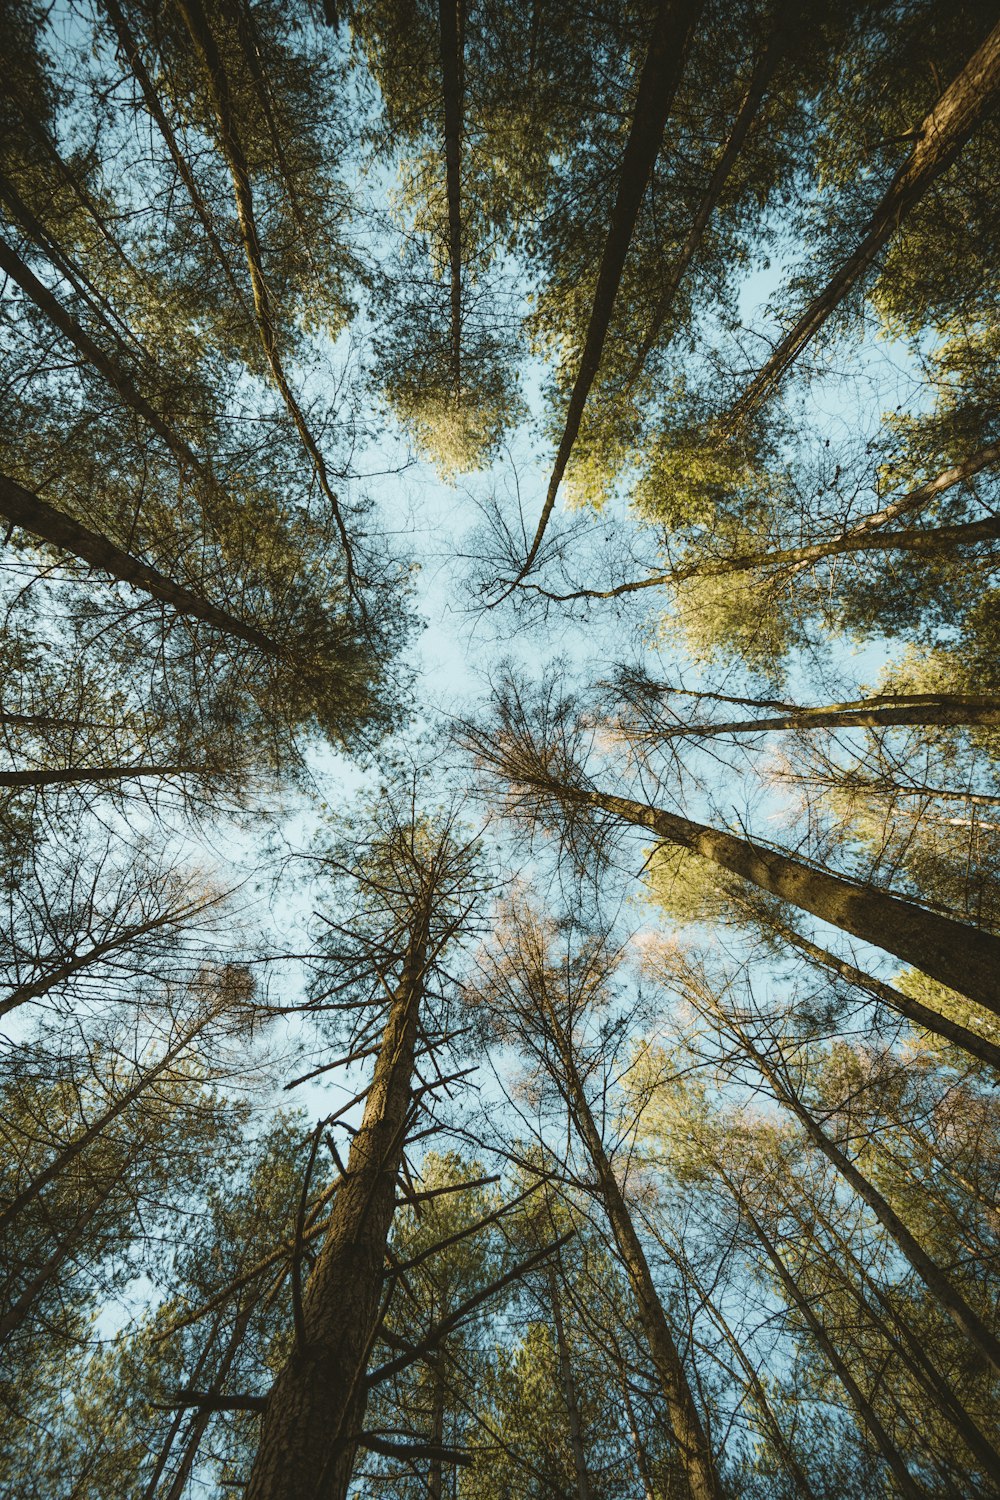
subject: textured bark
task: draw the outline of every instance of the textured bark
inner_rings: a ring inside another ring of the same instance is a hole
[[[811,1141],[870,1209],[928,1289],[985,1360],[1000,1374],[1000,1343],[948,1276],[926,1251],[885,1198],[821,1126],[786,1080],[781,1078],[763,1055],[744,1038],[744,1044],[758,1069],[767,1080],[779,1102],[796,1116]]]
[[[84,526],[7,476],[0,473],[0,514],[9,524],[58,549],[70,553],[90,566],[168,605],[179,614],[198,619],[226,635],[243,641],[272,656],[281,655],[282,647],[264,632],[241,620],[118,547],[105,536]]]
[[[760,406],[820,328],[866,271],[928,189],[954,161],[963,145],[995,107],[1000,89],[1000,24],[996,25],[921,124],[912,152],[895,176],[862,233],[857,246],[794,325],[724,418],[726,427],[738,423]]]
[[[393,999],[360,1128],[352,1143],[346,1176],[339,1187],[325,1240],[302,1299],[306,1346],[295,1348],[276,1378],[263,1419],[261,1440],[248,1487],[248,1500],[345,1500],[367,1403],[366,1364],[377,1326],[386,1246],[394,1212],[407,1115],[412,1096],[412,1077],[428,939],[426,913],[414,929],[401,978]]]
[[[462,296],[461,176],[460,172],[463,98],[463,35],[462,0],[439,0],[439,18],[444,108],[444,127],[450,283],[452,380],[456,396],[460,394],[461,382]]]
[[[768,917],[768,925],[782,939],[849,983],[905,1017],[917,1026],[961,1048],[995,1070],[1000,1077],[1000,1046],[861,970],[813,942],[776,918]]]
[[[913,1481],[905,1462],[863,1391],[849,1369],[817,1315],[810,1300],[802,1292],[761,1223],[745,1204],[741,1203],[741,1211],[750,1224],[774,1269],[790,1303],[802,1317],[835,1374],[845,1389],[863,1424],[867,1428],[895,1479],[904,1500],[925,1500],[923,1492]]]
[[[550,1298],[563,1390],[567,1408],[577,1487],[578,1500],[590,1500],[590,1487],[581,1430],[579,1406],[562,1313],[557,1267],[554,1260],[549,1262],[548,1275]]]
[[[443,1449],[445,1405],[445,1385],[444,1354],[439,1350],[432,1363],[431,1370],[433,1387],[430,1448],[438,1450]],[[439,1451],[429,1460],[427,1488],[427,1500],[442,1500],[443,1488],[443,1460]]]
[[[601,261],[587,333],[568,407],[566,421],[537,529],[525,560],[514,582],[519,583],[529,572],[543,540],[563,476],[578,433],[588,395],[597,374],[627,254],[643,198],[658,155],[683,68],[688,39],[701,8],[701,0],[660,0],[639,84],[630,132],[623,156],[616,199]]]
[[[784,54],[787,43],[787,23],[780,13],[753,72],[745,97],[679,254],[669,269],[648,329],[626,380],[626,392],[632,388],[658,338],[676,297],[677,291],[700,244],[708,224],[760,109],[765,93]]]
[[[559,1058],[561,1077],[573,1121],[592,1163],[599,1192],[621,1260],[636,1299],[640,1319],[673,1432],[678,1460],[685,1472],[692,1500],[722,1500],[723,1492],[706,1432],[699,1415],[682,1361],[627,1204],[609,1160],[577,1070],[571,1043],[553,1006],[543,995],[541,999]]]
[[[1000,1016],[1000,938],[868,885],[811,866],[787,854],[630,799],[552,782],[543,789],[566,803],[594,807],[638,827],[646,828],[669,844],[689,849],[766,891],[875,946],[893,954]]]

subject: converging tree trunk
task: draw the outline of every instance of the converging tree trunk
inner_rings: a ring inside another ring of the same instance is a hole
[[[658,155],[683,70],[688,39],[701,9],[701,0],[660,0],[639,84],[632,123],[621,166],[617,195],[601,260],[588,328],[569,402],[565,424],[536,532],[514,584],[519,583],[530,571],[543,540],[562,480],[580,427],[587,398],[597,374],[625,262],[644,195]]]
[[[1000,938],[871,886],[812,866],[788,854],[630,799],[553,781],[544,784],[543,790],[572,806],[597,808],[633,825],[646,828],[667,843],[687,849],[858,938],[891,953],[1000,1016]]]
[[[702,240],[704,233],[759,112],[766,91],[786,50],[788,17],[780,12],[752,74],[744,99],[681,249],[669,269],[650,323],[626,380],[626,390],[630,390],[638,378],[671,310],[679,287]]]
[[[572,1042],[542,985],[537,999],[544,1010],[558,1058],[559,1076],[574,1125],[592,1164],[601,1201],[607,1215],[620,1258],[637,1302],[640,1321],[646,1338],[677,1447],[678,1457],[688,1479],[692,1500],[720,1500],[724,1493],[716,1468],[709,1441],[691,1391],[690,1385],[631,1214],[607,1154],[576,1064]]]
[[[462,301],[461,149],[463,96],[463,0],[439,0],[440,45],[443,83],[444,121],[451,315],[451,345],[452,379],[456,398],[461,394]]]
[[[765,400],[794,361],[865,272],[914,207],[957,156],[961,148],[996,105],[1000,81],[1000,28],[997,24],[919,127],[911,154],[895,176],[863,231],[857,246],[793,326],[726,415],[723,422],[728,428],[747,417]]]
[[[393,997],[360,1128],[354,1138],[325,1239],[302,1301],[302,1338],[279,1373],[268,1398],[259,1447],[248,1487],[248,1500],[345,1500],[367,1405],[366,1366],[378,1324],[386,1246],[395,1209],[396,1189],[413,1086],[412,1076],[428,948],[430,913],[416,912],[400,979]]]
[[[740,1211],[751,1227],[774,1270],[789,1302],[803,1320],[847,1394],[863,1425],[868,1431],[906,1500],[926,1500],[923,1490],[913,1480],[905,1461],[861,1386],[840,1354],[814,1308],[812,1300],[804,1294],[761,1222],[742,1199],[737,1198]]]
[[[741,1042],[780,1103],[795,1115],[811,1141],[870,1209],[932,1294],[985,1360],[1000,1374],[1000,1343],[949,1277],[925,1250],[882,1194],[824,1129],[785,1076],[780,1076],[777,1070],[741,1030]]]
[[[131,555],[104,536],[85,527],[8,476],[0,474],[0,517],[40,541],[71,554],[89,566],[166,604],[178,614],[200,620],[227,636],[240,640],[271,656],[282,656],[282,647],[265,632],[235,616]]]

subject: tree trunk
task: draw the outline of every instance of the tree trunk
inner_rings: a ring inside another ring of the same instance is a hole
[[[4,1344],[29,1316],[35,1301],[53,1279],[63,1264],[75,1251],[83,1239],[88,1228],[113,1191],[113,1184],[104,1188],[84,1211],[75,1224],[44,1263],[38,1269],[10,1307],[0,1318],[0,1347]]]
[[[430,1442],[432,1449],[438,1450],[428,1463],[427,1500],[442,1500],[443,1490],[443,1462],[440,1451],[444,1444],[445,1392],[444,1350],[438,1350],[431,1363],[431,1369],[433,1385],[433,1398]]]
[[[605,1209],[622,1264],[636,1298],[640,1318],[676,1442],[678,1459],[687,1477],[692,1500],[722,1500],[723,1491],[706,1434],[676,1344],[654,1284],[650,1268],[623,1195],[606,1154],[573,1058],[572,1044],[550,1002],[542,998],[560,1061],[563,1083],[574,1123],[593,1165],[600,1197]]]
[[[858,938],[891,953],[1000,1016],[1000,938],[862,883],[818,869],[788,855],[665,811],[618,796],[552,782],[540,783],[543,790],[567,803],[601,809],[630,824],[648,829],[669,844],[687,849]]]
[[[456,399],[461,392],[462,282],[461,186],[460,174],[463,96],[463,33],[462,0],[439,0],[440,51],[442,64],[449,258],[450,277],[452,378]]]
[[[955,548],[1000,539],[1000,517],[990,516],[977,521],[944,526],[892,531],[874,530],[844,534],[829,541],[791,548],[761,552],[684,566],[663,577],[674,583],[693,578],[719,576],[771,567],[810,564],[828,557],[866,551],[901,551],[933,556],[946,555]]]
[[[624,1363],[619,1362],[618,1368],[620,1385],[628,1426],[636,1461],[636,1467],[643,1491],[643,1500],[657,1500],[649,1466],[647,1451],[643,1442],[629,1388],[628,1371]]]
[[[1000,462],[1000,443],[986,446],[951,468],[890,503],[829,540],[795,548],[757,552],[740,557],[659,572],[605,589],[580,589],[564,594],[538,589],[544,597],[563,602],[587,598],[608,600],[650,588],[667,586],[693,576],[712,576],[764,567],[774,563],[791,565],[793,573],[824,557],[881,545],[877,538],[867,541],[870,534],[901,516],[921,510],[935,498],[987,468]],[[935,536],[932,530],[919,533],[896,533],[897,537],[910,535]]]
[[[185,1408],[178,1408],[171,1422],[164,1440],[160,1447],[154,1466],[142,1495],[142,1500],[157,1500],[157,1492],[160,1478],[167,1464],[174,1443],[184,1422]],[[223,1320],[221,1315],[214,1322],[211,1330],[194,1365],[188,1382],[191,1387],[197,1387]]]
[[[870,1402],[848,1368],[816,1314],[809,1299],[803,1293],[758,1219],[737,1195],[737,1202],[741,1212],[749,1222],[774,1269],[787,1296],[810,1330],[836,1376],[845,1389],[863,1424],[867,1428],[895,1479],[904,1500],[926,1500],[923,1491],[915,1484],[903,1459]]]
[[[778,936],[849,983],[901,1014],[917,1026],[961,1048],[1000,1074],[1000,1046],[859,969],[814,943],[774,917],[769,916],[766,923]]]
[[[796,708],[785,714],[768,718],[663,726],[663,739],[769,732],[788,730],[807,731],[842,728],[860,729],[917,726],[944,727],[1000,727],[1000,703],[995,696],[935,693],[906,695],[877,695],[869,699],[835,704]]]
[[[746,418],[765,400],[785,372],[864,273],[930,187],[953,162],[961,148],[994,107],[1000,83],[1000,25],[996,25],[922,123],[910,156],[894,177],[863,232],[860,243],[794,325],[724,418],[726,428]]]
[[[38,279],[6,240],[0,237],[0,268],[14,281],[54,327],[66,337],[88,363],[102,375],[128,408],[143,420],[164,442],[183,471],[190,471],[202,479],[210,478],[204,466],[184,439],[180,437],[139,391],[132,379],[113,358],[100,349],[46,286]]]
[[[117,0],[101,0],[115,30],[121,51],[140,89],[147,109],[158,129],[202,226],[209,244],[227,278],[239,303],[243,304],[243,293],[237,282],[227,255],[215,231],[210,211],[200,192],[186,156],[181,150],[151,80],[134,37],[130,31],[124,14]]]
[[[0,787],[17,788],[38,788],[61,785],[95,784],[126,780],[192,774],[212,774],[203,767],[192,765],[141,765],[134,765],[82,768],[76,767],[9,772],[0,772]]]
[[[169,1489],[163,1500],[182,1500],[189,1476],[196,1460],[198,1451],[213,1414],[209,1407],[201,1406],[193,1414],[181,1462],[172,1477]],[[237,1312],[232,1333],[207,1394],[215,1395],[220,1393],[247,1331],[255,1305],[254,1300],[248,1296],[242,1308]]]
[[[145,1092],[186,1049],[212,1019],[211,1014],[200,1018],[135,1084],[124,1092],[119,1099],[61,1151],[55,1158],[0,1210],[0,1232],[5,1231],[21,1211],[33,1202],[53,1180],[62,1174],[102,1132]]]
[[[554,1258],[548,1262],[548,1279],[553,1321],[555,1331],[562,1383],[567,1408],[577,1488],[578,1500],[590,1500],[590,1488],[581,1429],[579,1407],[572,1367],[564,1326],[556,1265]]]
[[[353,1139],[346,1174],[339,1188],[325,1241],[309,1280],[303,1303],[304,1347],[296,1347],[277,1376],[263,1418],[261,1440],[249,1482],[248,1500],[346,1500],[367,1402],[366,1367],[378,1320],[386,1246],[395,1208],[396,1181],[402,1159],[428,942],[426,912],[411,936],[403,972],[391,1006],[360,1129]]]
[[[770,1085],[779,1103],[796,1116],[809,1138],[874,1214],[878,1221],[892,1238],[913,1269],[983,1358],[1000,1374],[1000,1343],[946,1274],[923,1248],[880,1192],[826,1133],[787,1081],[779,1078],[776,1071],[746,1037],[742,1036],[743,1044],[755,1065]]]
[[[177,0],[178,9],[193,43],[202,60],[208,78],[210,98],[219,133],[219,142],[230,173],[239,225],[252,286],[253,298],[261,344],[275,385],[298,432],[337,527],[342,542],[348,585],[354,591],[353,551],[338,500],[331,487],[326,463],[288,382],[278,345],[270,297],[265,278],[248,165],[239,135],[224,62],[205,15],[201,0]]]
[[[688,267],[700,244],[705,230],[759,111],[764,95],[785,52],[788,39],[786,17],[779,12],[762,54],[752,73],[748,89],[729,136],[680,252],[669,270],[649,327],[627,377],[625,391],[631,390],[658,338]]]
[[[528,574],[541,545],[579,429],[589,392],[596,377],[629,246],[649,179],[653,171],[683,69],[688,39],[701,8],[702,0],[659,0],[649,45],[639,82],[631,127],[621,166],[617,195],[602,256],[587,333],[567,411],[566,421],[537,529],[526,558],[513,582],[518,583]]]
[[[62,551],[70,553],[89,566],[166,604],[179,614],[203,621],[227,636],[236,638],[271,656],[281,656],[282,647],[264,632],[241,620],[118,547],[106,537],[85,527],[6,475],[0,474],[0,514],[9,524]]]
[[[847,1271],[854,1268],[862,1285],[857,1287],[846,1272],[842,1273],[856,1303],[873,1322],[879,1334],[893,1350],[912,1376],[959,1434],[972,1454],[979,1460],[987,1474],[1000,1473],[1000,1454],[979,1429],[961,1399],[941,1372],[931,1361],[920,1342],[884,1291],[855,1253],[852,1247],[815,1203],[809,1201],[809,1212],[831,1238],[846,1263]],[[874,1309],[865,1294],[865,1288],[869,1289],[884,1312],[893,1321],[895,1332],[886,1325],[884,1317]],[[804,1231],[810,1232],[811,1227],[786,1195],[786,1205]]]

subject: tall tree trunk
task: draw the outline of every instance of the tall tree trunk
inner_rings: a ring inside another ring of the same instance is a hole
[[[599,1192],[621,1260],[637,1302],[639,1315],[676,1442],[678,1459],[686,1474],[692,1500],[722,1500],[723,1491],[706,1433],[694,1400],[687,1376],[631,1215],[610,1163],[577,1070],[571,1042],[547,996],[540,996],[559,1058],[561,1077],[573,1121],[594,1168]]]
[[[590,1487],[581,1429],[579,1406],[568,1345],[565,1332],[556,1264],[554,1257],[547,1264],[550,1300],[563,1388],[567,1409],[577,1488],[578,1500],[590,1500]]]
[[[769,718],[675,725],[666,723],[661,731],[663,739],[758,733],[788,730],[803,731],[834,729],[871,729],[914,726],[945,727],[992,727],[1000,725],[1000,701],[994,696],[969,694],[930,693],[903,695],[878,695],[854,702],[793,708],[789,712]]]
[[[252,286],[254,305],[261,344],[275,385],[305,448],[340,535],[348,585],[354,591],[353,551],[338,499],[331,487],[325,460],[310,430],[300,406],[289,384],[278,345],[270,295],[267,287],[253,201],[249,169],[238,130],[226,69],[200,0],[177,0],[178,9],[193,43],[203,63],[208,80],[210,97],[218,128],[219,140],[230,174],[239,225]]]
[[[41,541],[76,557],[87,565],[156,599],[181,615],[198,619],[226,635],[240,640],[271,656],[282,656],[282,647],[264,632],[240,619],[126,552],[103,535],[87,528],[4,474],[0,474],[0,517]]]
[[[635,1456],[637,1472],[643,1488],[643,1500],[656,1500],[656,1496],[645,1445],[643,1441],[629,1388],[628,1369],[622,1361],[618,1363],[619,1382],[629,1430]]]
[[[793,326],[723,419],[727,428],[748,416],[765,400],[780,379],[855,284],[861,278],[913,208],[958,155],[961,148],[995,106],[1000,84],[1000,27],[998,23],[921,124],[910,156],[894,177],[868,223],[854,252],[840,265],[827,284]]]
[[[703,0],[660,0],[639,84],[630,132],[622,160],[617,193],[599,270],[587,333],[567,411],[566,420],[538,526],[527,555],[513,583],[519,583],[530,571],[542,542],[579,429],[589,392],[596,377],[626,258],[647,185],[654,168],[683,69],[689,35],[701,10]]]
[[[64,335],[89,365],[101,374],[127,407],[143,420],[164,442],[183,472],[188,471],[205,480],[210,479],[206,468],[187,443],[154,408],[138,389],[134,381],[112,356],[100,349],[49,289],[39,280],[7,241],[0,237],[0,267],[58,331]]]
[[[214,774],[203,767],[191,764],[179,765],[140,765],[134,765],[40,769],[12,772],[0,772],[0,787],[17,788],[39,788],[58,785],[99,784],[107,782],[191,774],[207,775]]]
[[[853,1298],[928,1397],[959,1434],[971,1453],[979,1460],[987,1474],[1000,1473],[1000,1454],[978,1427],[962,1400],[936,1365],[932,1363],[920,1341],[846,1239],[815,1202],[809,1201],[808,1212],[831,1238],[846,1267],[835,1267],[841,1272]],[[804,1232],[812,1233],[812,1227],[787,1194],[784,1202]],[[874,1308],[865,1293],[866,1289],[872,1294],[882,1310],[881,1314]],[[848,1273],[852,1270],[857,1274],[861,1286],[855,1285]],[[892,1320],[893,1328],[886,1326],[885,1316]]]
[[[1000,1046],[841,959],[805,937],[770,913],[766,920],[767,926],[786,942],[852,985],[904,1016],[915,1025],[959,1047],[989,1066],[1000,1076]]]
[[[897,518],[919,511],[940,495],[1000,461],[1000,443],[987,445],[949,469],[894,500],[828,540],[793,548],[765,551],[658,572],[605,589],[580,589],[561,594],[539,588],[544,597],[563,602],[587,598],[608,600],[650,588],[668,586],[693,576],[711,576],[766,567],[772,564],[788,564],[794,573],[824,557],[881,546],[877,536],[868,542],[870,535]],[[941,539],[941,532],[929,531],[896,533],[897,537],[917,536]],[[909,550],[922,550],[920,544]],[[953,540],[963,541],[961,534]]]
[[[445,1352],[439,1348],[430,1363],[433,1386],[432,1397],[432,1412],[430,1445],[436,1452],[429,1462],[427,1489],[427,1500],[443,1500],[443,1460],[440,1452],[444,1444],[445,1388]]]
[[[160,1478],[167,1464],[174,1444],[184,1422],[186,1408],[178,1407],[168,1429],[166,1436],[162,1443],[142,1496],[142,1500],[157,1500],[157,1492]],[[223,1320],[221,1315],[216,1318],[191,1371],[188,1384],[192,1387],[198,1386]]]
[[[664,576],[664,581],[681,582],[691,578],[713,577],[766,568],[810,564],[832,556],[840,556],[858,552],[897,551],[916,553],[928,556],[945,556],[956,548],[1000,539],[1000,517],[992,516],[975,521],[951,525],[894,531],[873,530],[843,534],[829,541],[785,549],[778,549],[683,566]]]
[[[296,1346],[274,1381],[263,1420],[260,1444],[249,1482],[248,1500],[346,1500],[367,1402],[366,1365],[377,1325],[386,1246],[394,1212],[397,1180],[402,1158],[428,946],[428,915],[425,911],[412,932],[400,982],[394,994],[361,1125],[352,1142],[347,1171],[337,1193],[329,1228],[303,1298],[304,1347]]]
[[[755,1065],[769,1084],[777,1100],[797,1118],[811,1141],[868,1207],[932,1294],[985,1360],[1000,1374],[1000,1342],[950,1279],[909,1230],[887,1200],[821,1126],[786,1078],[779,1077],[777,1071],[741,1030],[742,1043]]]
[[[674,1262],[717,1326],[743,1372],[753,1403],[770,1432],[781,1459],[795,1486],[795,1493],[802,1500],[815,1500],[815,1493],[806,1474],[790,1446],[755,1366],[743,1348],[739,1339],[733,1331],[719,1306],[713,1302],[709,1289],[704,1286],[690,1262],[672,1250],[660,1239],[661,1245]]]
[[[147,110],[156,125],[203,228],[207,240],[239,303],[243,304],[243,292],[237,282],[228,257],[216,233],[210,211],[202,196],[186,156],[181,150],[145,65],[138,44],[130,30],[118,0],[101,0],[117,36],[121,51],[141,91]]]
[[[4,1344],[28,1317],[37,1299],[53,1280],[67,1259],[71,1257],[83,1240],[88,1228],[113,1191],[114,1183],[102,1189],[78,1218],[72,1229],[68,1231],[49,1256],[38,1268],[7,1310],[0,1317],[0,1347]]]
[[[439,0],[440,51],[442,64],[449,258],[450,278],[452,380],[456,399],[461,395],[462,296],[461,149],[463,98],[463,0]]]
[[[185,1031],[181,1038],[101,1115],[52,1159],[49,1165],[40,1172],[0,1210],[0,1232],[6,1229],[20,1213],[27,1207],[86,1150],[88,1146],[155,1082],[186,1049],[212,1019],[213,1015],[204,1015]]]
[[[763,1226],[743,1200],[737,1195],[740,1211],[749,1223],[775,1271],[789,1301],[803,1319],[836,1376],[846,1391],[864,1426],[871,1435],[878,1449],[894,1477],[904,1500],[926,1500],[924,1493],[913,1480],[903,1458],[861,1387],[855,1379],[814,1310],[811,1300],[804,1295]]]
[[[658,338],[676,297],[677,291],[700,244],[707,226],[759,111],[766,91],[785,52],[788,41],[788,21],[780,10],[758,61],[753,69],[747,91],[731,131],[681,249],[669,269],[649,326],[626,380],[626,391],[631,390]]]
[[[208,1405],[200,1407],[193,1413],[182,1457],[177,1469],[174,1473],[164,1500],[182,1500],[191,1471],[194,1466],[200,1446],[213,1414]],[[252,1296],[247,1295],[235,1318],[232,1332],[207,1393],[214,1396],[220,1393],[248,1329],[256,1303]]]
[[[538,777],[535,786],[571,806],[599,808],[630,824],[647,829],[667,843],[687,849],[858,938],[891,953],[1000,1016],[1000,938],[865,884],[810,866],[792,856],[662,810],[618,796]]]

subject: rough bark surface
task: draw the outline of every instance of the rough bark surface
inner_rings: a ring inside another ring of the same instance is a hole
[[[879,948],[891,953],[1000,1016],[1000,938],[865,884],[811,866],[787,854],[630,799],[581,788],[552,787],[552,791],[570,803],[589,804],[634,825],[647,828],[666,842],[693,851],[766,891]]]
[[[346,1176],[339,1187],[327,1234],[303,1298],[304,1347],[296,1347],[274,1382],[263,1418],[261,1440],[248,1486],[248,1500],[346,1500],[367,1402],[366,1370],[378,1319],[386,1246],[394,1212],[407,1115],[412,1097],[412,1078],[427,945],[427,922],[413,936],[385,1029],[361,1125],[350,1150]]]

